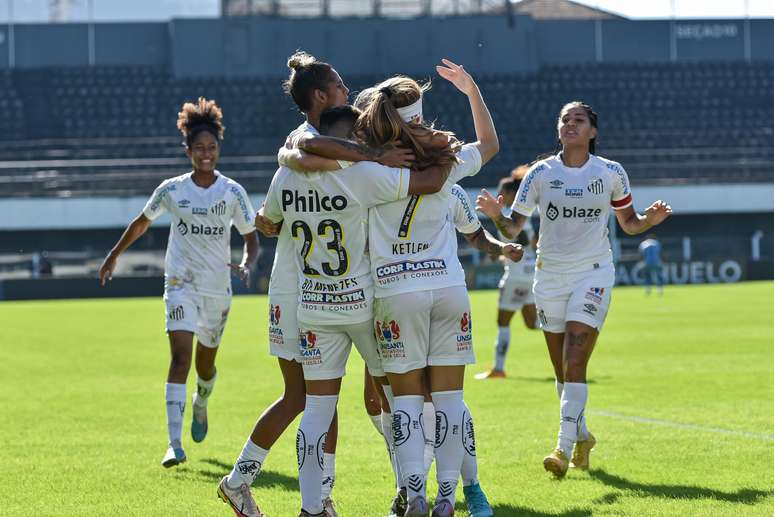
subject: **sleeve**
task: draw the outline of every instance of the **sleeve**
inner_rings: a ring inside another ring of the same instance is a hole
[[[255,231],[254,220],[253,220],[255,212],[252,206],[248,196],[244,188],[240,184],[235,184],[231,187],[231,191],[234,197],[234,201],[232,215],[232,220],[234,225],[242,236]]]
[[[349,184],[360,202],[365,206],[370,207],[406,198],[408,194],[410,171],[406,169],[386,167],[375,162],[363,162],[354,164],[341,172],[357,176]]]
[[[476,232],[481,226],[479,219],[473,210],[469,197],[463,188],[455,184],[452,188],[450,199],[450,208],[453,221],[458,232],[465,234],[471,234]]]
[[[530,242],[534,239],[535,233],[533,226],[532,227],[531,219],[527,219],[523,227],[523,231],[526,233],[528,241]]]
[[[520,186],[511,208],[515,212],[527,217],[531,216],[539,201],[539,183],[538,179],[544,166],[539,164],[532,168],[521,182]]]
[[[612,174],[611,205],[616,210],[620,210],[628,207],[632,205],[633,201],[627,173],[620,164],[612,162],[607,165]]]
[[[155,190],[143,209],[143,213],[149,220],[154,220],[163,214],[168,211],[169,192],[175,188],[175,187],[166,181],[160,184]]]
[[[282,168],[275,173],[265,199],[263,210],[263,215],[272,221],[276,223],[283,220],[283,214],[278,199],[278,188],[279,178],[282,173]]]
[[[456,183],[466,177],[476,175],[480,170],[482,166],[482,160],[481,155],[476,144],[464,144],[458,155],[460,163],[454,165],[451,170],[449,175],[448,182]]]

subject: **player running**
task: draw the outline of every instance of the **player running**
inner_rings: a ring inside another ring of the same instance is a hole
[[[263,215],[274,222],[284,221],[294,240],[294,258],[300,270],[298,316],[300,332],[300,351],[306,385],[306,403],[297,438],[299,473],[302,501],[301,517],[324,515],[320,487],[323,471],[322,447],[335,410],[348,356],[353,342],[364,359],[372,376],[384,383],[384,375],[373,331],[373,284],[367,250],[368,209],[374,205],[391,202],[412,195],[430,194],[439,191],[448,174],[448,166],[432,166],[421,172],[410,172],[406,169],[388,168],[373,162],[362,161],[338,171],[301,173],[282,167],[277,171],[268,192]],[[350,105],[327,110],[321,117],[323,134],[348,138],[360,113]],[[337,135],[337,127],[346,131]]]
[[[523,246],[524,256],[517,264],[503,256],[504,272],[499,284],[499,293],[497,318],[498,332],[495,348],[495,361],[492,370],[475,375],[476,380],[505,378],[505,363],[510,344],[510,323],[515,312],[520,311],[527,329],[538,329],[538,324],[532,289],[536,258],[535,252],[536,237],[528,219],[523,230],[514,241]],[[512,171],[511,175],[502,179],[498,186],[498,196],[503,196],[506,207],[512,204],[523,176],[530,168],[523,164]],[[507,240],[500,232],[498,238]]]
[[[594,155],[597,134],[597,114],[586,104],[577,101],[566,104],[560,112],[557,129],[562,148],[558,154],[536,162],[521,184],[509,217],[503,214],[503,197],[495,198],[484,189],[477,199],[477,207],[493,220],[502,234],[512,237],[518,234],[536,207],[541,214],[534,291],[539,317],[555,372],[557,391],[560,397],[560,425],[557,448],[544,458],[544,468],[558,477],[564,477],[569,466],[588,470],[590,453],[596,442],[595,437],[588,431],[584,414],[588,395],[586,372],[589,359],[608,312],[615,275],[607,227],[611,206],[621,227],[629,235],[639,234],[664,221],[673,212],[669,205],[659,200],[648,207],[643,216],[634,211],[628,177],[621,164]]]
[[[102,286],[112,278],[119,256],[147,231],[153,220],[167,212],[172,219],[165,261],[165,282],[166,328],[170,343],[171,359],[165,391],[169,444],[162,461],[163,467],[171,467],[187,461],[181,438],[186,396],[186,381],[191,365],[193,336],[197,337],[195,363],[197,374],[197,389],[193,396],[192,438],[196,442],[203,441],[208,432],[207,404],[216,380],[215,359],[231,305],[231,270],[249,284],[249,269],[257,259],[258,241],[252,221],[253,210],[244,188],[216,170],[224,129],[221,110],[214,101],[199,97],[197,104],[185,103],[178,116],[177,126],[183,135],[187,156],[191,159],[193,171],[164,181],[155,191],[141,213],[133,220],[101,266],[99,275]],[[243,236],[246,246],[240,265],[231,264],[230,242],[232,223]]]

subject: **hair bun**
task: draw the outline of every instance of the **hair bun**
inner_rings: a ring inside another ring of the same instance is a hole
[[[297,51],[292,55],[288,58],[287,65],[290,69],[296,70],[301,69],[307,67],[316,62],[316,58],[313,56],[303,51]]]

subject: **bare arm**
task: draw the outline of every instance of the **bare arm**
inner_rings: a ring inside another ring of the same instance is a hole
[[[499,151],[499,142],[492,118],[477,85],[471,76],[464,69],[463,65],[458,65],[447,59],[443,59],[444,66],[436,66],[439,75],[453,84],[468,97],[474,122],[478,148],[482,159],[482,165],[491,160]]]
[[[140,237],[146,232],[152,221],[141,212],[128,226],[119,240],[104,260],[99,271],[99,277],[101,286],[105,285],[106,281],[112,280],[112,275],[117,263],[118,257]]]
[[[476,200],[476,209],[488,216],[494,223],[498,229],[507,239],[512,240],[516,238],[521,232],[528,218],[527,217],[512,211],[509,218],[503,215],[504,204],[503,197],[494,198],[486,189],[482,189],[481,193]]]
[[[258,233],[254,231],[243,235],[244,241],[243,257],[240,264],[229,264],[229,266],[235,274],[241,278],[249,288],[250,282],[250,271],[257,261],[259,250],[259,244],[257,234]]]
[[[338,170],[341,168],[338,161],[313,154],[307,153],[298,149],[289,149],[283,146],[278,152],[278,161],[279,165],[284,166],[296,171],[327,171]]]
[[[411,171],[408,190],[408,195],[416,195],[433,194],[439,192],[443,187],[449,174],[450,170],[449,166],[444,167],[440,166],[432,166],[420,171]]]
[[[361,161],[374,161],[390,167],[398,167],[405,168],[410,167],[415,157],[411,151],[400,147],[393,147],[373,148],[357,142],[339,138],[312,134],[308,133],[299,138],[298,147],[303,151],[330,159],[356,162]]]
[[[521,245],[501,242],[493,236],[485,229],[482,227],[472,234],[463,234],[466,240],[475,248],[492,257],[496,257],[501,255],[505,256],[514,262],[518,262],[523,257],[523,249]]]
[[[644,215],[638,214],[632,206],[619,210],[615,210],[615,214],[619,224],[623,231],[629,235],[635,235],[640,234],[659,224],[672,214],[671,206],[660,200],[658,200],[646,209]]]

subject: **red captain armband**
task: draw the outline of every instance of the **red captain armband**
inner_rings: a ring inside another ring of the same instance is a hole
[[[626,207],[632,203],[632,196],[633,195],[629,194],[623,198],[619,200],[611,200],[611,204],[614,209],[621,209]]]

